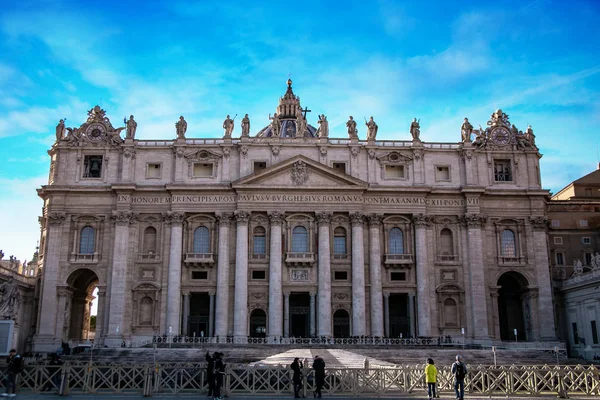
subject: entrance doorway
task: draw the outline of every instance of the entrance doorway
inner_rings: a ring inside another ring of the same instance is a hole
[[[290,335],[293,337],[309,337],[309,332],[310,302],[310,297],[308,293],[292,293],[289,300],[290,304]]]
[[[394,338],[399,338],[401,337],[406,338],[410,336],[410,326],[411,322],[410,320],[408,296],[407,294],[390,294],[388,299],[389,303],[389,337]]]
[[[210,300],[208,293],[190,293],[190,314],[188,317],[188,336],[192,336],[201,337],[210,335]]]
[[[256,309],[251,312],[250,318],[250,337],[266,337],[266,329],[267,317],[265,311],[261,309]]]
[[[350,320],[349,316],[348,311],[341,309],[335,311],[333,315],[333,334],[334,338],[346,338],[350,336]]]
[[[500,334],[502,340],[515,340],[514,330],[517,329],[517,339],[522,341],[527,340],[525,327],[523,295],[528,285],[526,278],[522,275],[516,272],[507,272],[500,277],[498,281],[498,286],[500,286],[498,299]]]
[[[94,272],[88,269],[80,269],[73,272],[66,281],[72,291],[70,302],[70,313],[69,317],[65,319],[63,327],[63,337],[72,340],[87,340],[93,337],[90,333],[90,323],[92,302],[95,298],[92,294],[98,283],[98,277]],[[97,318],[103,318],[100,314]],[[66,303],[69,304],[69,298]]]

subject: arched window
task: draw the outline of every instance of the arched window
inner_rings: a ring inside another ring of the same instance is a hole
[[[516,257],[516,248],[515,235],[513,231],[509,229],[502,230],[501,239],[501,253],[503,257]]]
[[[452,255],[454,254],[453,245],[453,237],[452,232],[449,228],[444,228],[440,233],[440,247],[441,255]]]
[[[210,253],[210,236],[208,228],[203,226],[199,226],[194,232],[193,252],[198,253],[205,254]]]
[[[399,228],[392,228],[389,232],[389,254],[404,254],[403,231]]]
[[[140,312],[139,325],[152,325],[152,314],[153,302],[151,298],[146,296],[141,299],[140,306]]]
[[[149,226],[144,230],[143,243],[143,254],[154,254],[156,251],[156,246],[157,230],[153,227]]]
[[[81,231],[80,235],[79,252],[81,254],[93,254],[95,250],[95,229],[90,226],[85,226]]]
[[[307,229],[302,226],[296,226],[292,231],[292,252],[297,253],[303,253],[308,252],[308,236]]]
[[[253,237],[253,254],[262,255],[266,254],[266,232],[264,228],[260,226],[254,228]]]
[[[447,298],[444,302],[444,316],[445,326],[450,326],[458,327],[457,310],[457,305],[455,299]]]
[[[334,230],[334,237],[333,250],[334,254],[339,255],[343,255],[347,254],[346,237],[346,231],[343,227],[339,227]]]

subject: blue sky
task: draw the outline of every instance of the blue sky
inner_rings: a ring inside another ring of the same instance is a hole
[[[79,126],[86,118],[86,111],[99,103],[117,126],[125,115],[135,114],[138,139],[174,138],[174,122],[183,114],[188,122],[188,137],[222,137],[221,124],[226,114],[250,114],[253,133],[267,124],[290,73],[303,106],[313,109],[308,122],[316,125],[316,113],[326,113],[330,121],[330,137],[344,137],[347,117],[375,116],[381,139],[409,139],[408,128],[413,117],[420,117],[423,141],[459,141],[462,118],[484,126],[495,108],[501,107],[520,130],[532,124],[541,153],[543,186],[555,192],[573,180],[597,168],[600,95],[600,1],[461,1],[285,2],[73,1],[26,1],[3,3],[0,17],[0,248],[8,255],[29,260],[39,236],[37,218],[43,207],[34,190],[47,181],[49,158],[46,152],[52,144],[57,120],[67,117],[67,126]]]

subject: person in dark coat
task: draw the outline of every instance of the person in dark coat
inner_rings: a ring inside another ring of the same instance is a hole
[[[3,396],[14,397],[16,392],[16,380],[17,374],[21,373],[23,366],[23,361],[21,357],[17,352],[16,349],[11,349],[8,356],[6,360],[7,367],[6,382],[6,394],[3,394]]]
[[[317,355],[314,359],[313,365],[312,365],[315,375],[315,382],[316,388],[313,393],[313,397],[318,398],[322,397],[321,391],[324,385],[325,377],[325,363],[323,359]]]
[[[214,367],[215,380],[214,395],[215,400],[222,400],[221,393],[221,388],[223,384],[225,372],[225,365],[222,359],[224,353],[217,352]]]
[[[290,366],[293,372],[294,398],[301,398],[300,393],[301,388],[302,390],[302,383],[303,375],[301,370],[303,366],[298,357],[296,357],[293,362]]]
[[[207,363],[206,378],[208,386],[208,393],[207,397],[212,397],[214,392],[215,383],[214,368],[215,361],[217,353],[215,352],[212,358],[208,350],[205,356]]]

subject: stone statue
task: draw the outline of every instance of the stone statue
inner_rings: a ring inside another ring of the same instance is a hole
[[[249,136],[250,126],[250,121],[248,115],[249,114],[245,114],[244,118],[243,118],[241,123],[242,133],[242,137],[247,137]]]
[[[134,115],[130,115],[130,119],[126,122],[126,139],[134,139],[137,127],[137,123],[134,119]]]
[[[418,141],[420,140],[420,127],[419,120],[416,119],[418,118],[414,118],[410,126],[410,132],[412,136],[413,140]]]
[[[528,125],[526,130],[525,137],[527,139],[531,146],[535,146],[535,136],[533,132],[531,125]]]
[[[15,304],[18,299],[18,282],[11,278],[10,280],[0,284],[0,317],[9,318],[13,318],[15,313]]]
[[[270,113],[269,115],[269,120],[272,120],[271,126],[272,132],[272,137],[280,137],[280,133],[281,123],[277,114],[278,113],[274,113],[272,118]]]
[[[348,129],[348,134],[350,139],[358,139],[358,132],[356,126],[357,126],[356,121],[352,119],[354,118],[351,116],[349,116],[349,120],[347,121],[346,125]]]
[[[479,129],[480,130],[476,131],[476,136],[474,142],[473,140],[473,145],[480,147],[484,146],[486,141],[485,130],[479,124]]]
[[[307,127],[306,125],[307,125],[306,121],[302,113],[302,110],[299,106],[296,112],[296,138],[303,138]]]
[[[59,141],[64,139],[65,124],[63,119],[60,119],[60,120],[57,126],[56,127],[56,141]]]
[[[319,138],[327,138],[328,136],[328,122],[327,118],[324,114],[320,114],[318,124],[320,125],[317,133],[318,133]]]
[[[181,117],[180,115],[179,121],[175,123],[177,135],[178,139],[185,139],[185,134],[187,130],[187,123],[182,115]]]
[[[223,127],[225,131],[224,134],[224,139],[231,139],[232,134],[234,127],[234,120],[229,117],[231,116],[227,115],[226,118],[223,123]]]
[[[464,118],[464,121],[461,127],[461,137],[463,142],[467,142],[471,141],[471,136],[473,129],[473,127],[468,120],[468,118]]]
[[[574,274],[581,274],[584,272],[583,265],[581,260],[578,259],[574,261]]]
[[[365,124],[367,127],[367,141],[375,141],[378,130],[378,126],[375,122],[373,118],[373,116],[371,116],[368,122],[365,119]]]

